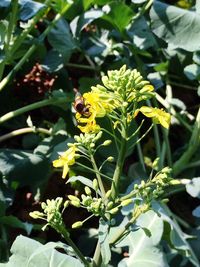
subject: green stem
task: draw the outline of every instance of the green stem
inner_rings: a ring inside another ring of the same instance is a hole
[[[66,103],[66,99],[65,97],[61,97],[56,99],[52,98],[43,100],[26,106],[18,109],[14,111],[9,112],[1,117],[0,118],[0,124],[4,122],[22,114],[29,111],[40,108],[45,106],[58,104],[62,103]]]
[[[114,200],[118,194],[119,182],[123,166],[125,158],[126,150],[126,143],[127,143],[125,138],[123,138],[121,142],[121,145],[118,159],[116,165],[115,171],[113,176],[113,180],[111,188],[111,195]]]
[[[14,31],[16,24],[18,8],[18,0],[12,0],[11,4],[12,8],[12,11],[10,13],[10,18],[7,32],[6,41],[4,45],[5,55],[5,59],[6,58],[8,57],[9,53],[10,42],[12,38],[12,35]],[[4,59],[2,63],[0,65],[0,80],[1,80],[3,75],[4,69],[6,62],[6,60]]]
[[[4,48],[6,53],[9,48],[11,39],[12,39],[12,35],[14,31],[16,24],[17,19],[18,5],[18,0],[12,0],[11,4],[12,8],[12,10],[10,14],[10,19],[7,32],[7,38]]]
[[[136,144],[139,157],[139,160],[142,166],[142,168],[144,171],[145,173],[146,171],[144,160],[142,151],[141,146],[141,145],[139,142]]]
[[[105,196],[106,193],[104,187],[101,177],[100,172],[99,174],[99,170],[97,166],[94,158],[92,154],[91,157],[91,161],[94,171],[95,171],[98,182],[102,196],[102,198],[104,201],[106,197]]]
[[[189,143],[188,148],[176,162],[174,163],[173,168],[173,174],[176,176],[182,172],[185,168],[189,162],[190,160],[197,150],[200,144],[200,109],[199,109],[197,114],[195,123],[194,127]]]
[[[16,71],[18,71],[22,66],[28,59],[30,57],[37,47],[37,45],[35,44],[33,44],[21,59],[15,66],[8,74],[0,83],[0,91],[3,89],[12,78]],[[40,36],[38,39],[41,43],[50,31],[55,25],[58,21],[64,14],[67,11],[68,7],[68,3],[63,9],[61,13],[56,15],[56,16],[53,21],[51,21],[47,28],[45,30]]]
[[[59,226],[58,225],[55,229],[56,231],[62,235],[67,242],[73,249],[75,253],[84,265],[84,266],[89,267],[90,265],[91,264],[87,261],[82,253],[71,239],[69,236],[69,234],[65,228],[65,226],[63,225]]]
[[[164,138],[164,139],[166,146],[166,150],[167,156],[168,166],[171,167],[172,167],[173,163],[172,160],[171,149],[169,141],[168,132],[168,130],[163,128],[162,129],[163,134]],[[161,167],[163,167],[162,164]]]
[[[101,265],[101,260],[102,262],[101,255],[101,249],[99,241],[98,240],[96,247],[93,258],[93,261],[94,265],[93,263],[94,267],[102,266]]]
[[[28,35],[38,22],[44,15],[45,14],[48,7],[51,2],[51,0],[46,0],[44,4],[46,7],[38,11],[38,12],[33,18],[29,27],[27,28],[19,35],[18,36],[10,51],[9,58],[13,57],[12,56],[20,46],[24,40],[25,40]]]
[[[17,72],[30,56],[35,50],[36,46],[35,44],[33,45],[32,45],[22,58],[20,60],[8,74],[0,83],[0,92],[3,89],[12,78],[15,73],[16,72]]]
[[[46,129],[42,128],[26,127],[28,128],[24,128],[16,130],[15,130],[9,133],[2,136],[0,136],[0,142],[2,142],[6,140],[14,137],[17,136],[28,133],[41,133],[49,135],[51,135],[51,131],[50,131]]]
[[[83,65],[71,63],[67,63],[66,66],[72,68],[70,67],[74,68],[78,68],[80,69],[91,70],[96,71],[96,68],[92,66],[87,65]]]
[[[112,178],[104,174],[99,172],[98,170],[96,171],[93,169],[89,167],[87,167],[87,166],[82,164],[78,162],[76,162],[76,166],[77,165],[94,173],[97,174],[101,175],[103,177],[107,178],[108,180],[112,180]]]

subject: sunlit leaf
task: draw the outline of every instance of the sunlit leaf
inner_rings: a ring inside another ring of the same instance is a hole
[[[171,44],[175,47],[184,49],[191,52],[196,51],[200,49],[200,41],[199,43],[200,35],[200,15],[194,11],[184,9],[180,8],[157,1],[154,1],[153,7],[151,9],[150,13],[152,29],[155,34],[166,42]]]

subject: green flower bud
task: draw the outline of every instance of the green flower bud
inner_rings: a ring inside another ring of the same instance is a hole
[[[95,147],[95,143],[90,143],[90,148],[94,148]]]
[[[103,132],[101,131],[99,132],[98,133],[94,139],[92,140],[95,142],[102,137]]]
[[[85,186],[85,193],[90,196],[92,192],[91,193],[91,189],[87,186]]]
[[[110,140],[105,140],[102,145],[105,146],[107,146],[111,144],[113,142]]]
[[[112,209],[108,212],[111,214],[115,214],[120,210],[118,209],[120,208],[116,207]]]
[[[80,201],[79,198],[73,195],[68,195],[68,198],[72,201]]]
[[[108,190],[106,193],[106,198],[109,198],[111,194],[111,190]]]
[[[113,162],[114,161],[114,157],[110,156],[107,158],[108,163],[109,162]]]
[[[89,196],[88,196],[84,198],[82,202],[84,206],[89,206],[92,202],[93,201],[91,197]]]
[[[76,222],[72,225],[73,230],[74,229],[82,227],[83,223],[84,222],[78,221]]]
[[[126,206],[132,203],[133,202],[132,199],[129,199],[125,200],[121,202],[121,206]]]
[[[47,206],[45,202],[42,202],[41,205],[42,209],[45,209]]]
[[[111,200],[109,203],[108,201],[107,208],[108,210],[112,208],[114,204],[113,200],[112,202]]]
[[[93,182],[93,187],[96,192],[98,189],[98,184],[97,179],[94,179]]]
[[[76,207],[80,207],[81,205],[80,204],[80,200],[78,201],[73,200],[69,203],[72,203],[70,204]]]
[[[43,213],[38,211],[33,211],[35,212],[31,212],[29,213],[30,217],[35,218],[33,219],[38,219],[45,216],[44,215]]]
[[[67,208],[69,206],[70,202],[71,201],[67,200],[64,202],[64,208]]]

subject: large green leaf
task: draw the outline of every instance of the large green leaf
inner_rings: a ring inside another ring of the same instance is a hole
[[[121,264],[125,264],[125,266],[129,266],[146,267],[147,265],[150,267],[163,267],[168,266],[161,250],[155,247],[159,244],[163,233],[163,221],[154,211],[150,210],[139,217],[136,223],[140,228],[139,230],[130,232],[130,234],[121,241],[118,246],[122,247],[127,246],[129,247],[129,258],[123,260],[118,266],[124,266]]]
[[[71,267],[71,266],[78,267],[83,267],[83,264],[79,260],[65,254],[59,252],[54,248],[64,248],[65,250],[65,245],[59,242],[59,243],[50,242],[45,245],[43,245],[36,241],[26,237],[22,236],[18,236],[11,248],[12,255],[10,258],[8,263],[0,264],[0,267],[20,267],[24,266],[29,267]]]
[[[172,219],[172,214],[168,208],[164,205],[162,205],[157,202],[153,202],[152,207],[153,205],[154,210],[160,214],[161,219],[168,223],[169,231],[166,236],[165,238],[167,239],[169,245],[174,249],[175,249],[183,255],[187,257],[190,262],[196,267],[200,267],[199,261],[194,253],[187,240],[187,236],[181,229],[175,220]]]
[[[170,5],[161,2],[155,1],[151,9],[150,13],[152,28],[153,32],[159,37],[168,43],[173,44],[174,47],[181,48],[190,52],[196,51],[200,49],[200,14],[194,11],[183,9]]]
[[[41,3],[36,2],[31,0],[21,0],[19,1],[20,5],[20,19],[24,21],[25,21],[31,18],[36,14],[37,14],[38,11],[45,7],[45,5]]]
[[[75,41],[72,37],[72,35],[70,31],[69,26],[66,20],[64,19],[60,19],[55,26],[50,32],[48,36],[48,40],[52,47],[60,53],[61,53],[63,57],[68,59],[75,48],[77,48],[77,45]]]
[[[134,14],[131,8],[122,2],[114,1],[113,2],[106,6],[107,7],[103,10],[107,13],[102,18],[107,21],[109,22],[121,32],[125,29],[125,28],[130,22]]]
[[[43,156],[38,155],[27,152],[26,151],[10,149],[3,149],[1,150],[0,151],[0,173],[7,178],[9,183],[13,181],[17,181],[22,185],[32,184],[40,183],[40,182],[45,180],[45,179],[48,175],[49,171],[49,167],[50,167],[47,159]]]

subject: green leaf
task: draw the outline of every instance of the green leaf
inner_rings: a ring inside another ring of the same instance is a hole
[[[154,46],[156,45],[156,42],[154,36],[143,16],[132,23],[131,27],[129,28],[127,32],[130,38],[133,42],[133,44],[141,50],[144,49],[144,50]]]
[[[77,267],[83,267],[83,264],[79,260],[65,254],[59,252],[54,248],[64,248],[65,250],[65,245],[60,242],[58,243],[51,242],[43,245],[36,241],[26,237],[20,235],[16,239],[11,248],[12,255],[7,263],[0,264],[0,267],[11,267],[15,266],[16,267],[27,266],[34,267],[38,266],[47,267],[51,266],[66,267],[76,266]]]
[[[133,254],[131,254],[129,258],[123,260],[119,263],[118,267],[126,267],[124,266],[131,267],[135,266],[140,267],[169,267],[169,266],[164,256],[164,255],[160,249],[153,247],[149,247],[145,248],[141,249],[143,250],[138,251],[137,255]]]
[[[36,2],[31,0],[21,0],[19,1],[20,7],[20,19],[24,21],[26,21],[34,16],[39,11],[43,8],[45,7],[45,5],[41,3]]]
[[[184,69],[184,73],[187,77],[188,79],[193,80],[198,79],[198,77],[200,74],[200,66],[199,66],[195,64],[193,64],[186,66]]]
[[[160,242],[163,232],[163,221],[154,211],[150,210],[140,216],[136,222],[136,225],[141,229],[134,231],[130,232],[130,234],[121,241],[117,246],[123,247],[128,245],[129,249],[129,258],[125,259],[119,263],[119,267],[124,265],[129,267],[133,266],[142,267],[146,267],[147,265],[153,267],[167,267],[168,265],[161,250],[157,249],[156,247]]]
[[[168,223],[169,230],[166,237],[168,240],[169,238],[168,243],[172,248],[172,249],[176,249],[180,254],[186,256],[191,263],[195,265],[194,266],[198,267],[200,266],[199,262],[197,258],[186,239],[187,235],[183,232],[175,220],[171,219],[172,215],[172,214],[166,205],[158,203],[159,202],[154,201],[152,204],[153,209],[160,214],[161,219]]]
[[[99,241],[101,249],[102,260],[105,265],[107,266],[111,258],[111,253],[109,243],[109,237],[108,233],[109,229],[109,224],[106,222],[101,218],[100,220],[99,229]]]
[[[133,12],[132,9],[125,4],[121,2],[114,2],[114,1],[108,5],[105,6],[106,10],[105,9],[102,11],[106,11],[106,16],[105,14],[102,18],[107,21],[109,22],[121,32],[125,29],[125,28],[130,22],[133,16]],[[121,14],[123,15],[118,15]]]
[[[52,29],[48,35],[48,40],[52,47],[57,51],[62,54],[63,57],[68,59],[73,51],[73,50],[77,48],[77,45],[72,36],[70,32],[69,26],[66,20],[62,18],[62,19],[59,20],[53,29]]]
[[[21,185],[25,185],[29,184],[33,185],[39,183],[44,182],[48,175],[49,171],[49,164],[47,159],[42,156],[26,152],[21,150],[7,149],[3,149],[1,150],[0,151],[0,171],[4,177],[5,176],[8,180],[8,183],[11,183],[12,181],[16,181],[20,182]]]
[[[96,19],[102,17],[103,13],[101,10],[91,10],[84,13],[80,16],[75,18],[70,24],[70,26],[72,30],[73,35],[77,36],[84,28]]]
[[[160,2],[155,1],[151,9],[150,13],[152,29],[155,34],[162,39],[168,43],[173,45],[174,47],[181,48],[187,51],[193,52],[194,51],[200,50],[200,15],[194,11],[184,9],[180,8]]]
[[[191,195],[193,197],[195,197],[200,198],[200,177],[196,177],[191,180],[190,181],[187,185],[186,183],[186,189],[187,193]]]
[[[31,224],[24,222],[20,221],[17,217],[11,215],[9,216],[4,216],[0,218],[0,224],[3,224],[11,227],[18,228],[22,229],[26,231],[28,235],[31,233],[33,227],[32,224]]]
[[[64,66],[64,62],[70,58],[63,58],[62,54],[57,51],[53,49],[49,51],[48,52],[46,56],[42,65],[42,68],[48,72],[53,73],[51,72],[56,72],[63,68]]]
[[[1,0],[0,3],[0,8],[3,7],[3,8],[6,7],[10,6],[11,0]]]

